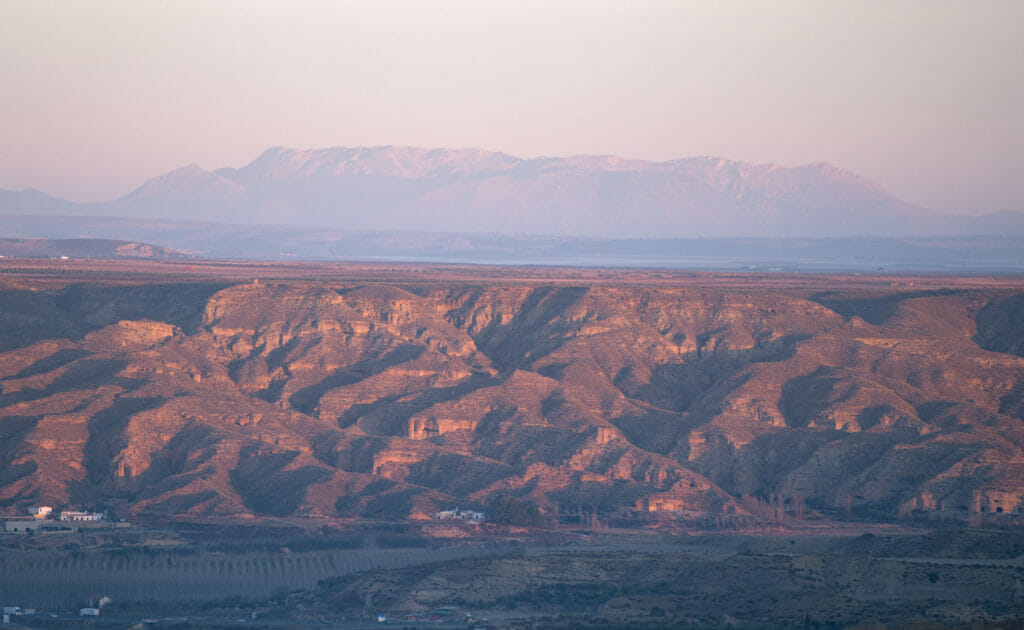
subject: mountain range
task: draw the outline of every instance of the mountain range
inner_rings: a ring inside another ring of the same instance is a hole
[[[721,238],[758,237],[937,236],[1024,233],[1024,213],[1008,211],[977,217],[941,215],[898,199],[871,181],[826,163],[787,167],[704,157],[655,162],[607,156],[523,159],[503,153],[469,149],[430,149],[390,146],[304,150],[273,147],[246,166],[208,171],[192,164],[149,180],[128,195],[106,202],[78,204],[34,191],[0,191],[0,214],[90,215],[186,221],[208,221],[245,225],[299,225],[351,230],[389,230],[532,235],[599,238]]]
[[[980,283],[975,288],[935,289],[816,280],[817,285],[710,286],[706,280],[668,287],[638,283],[463,282],[430,280],[406,283],[277,281],[146,282],[141,275],[105,285],[56,277],[3,275],[0,284],[0,513],[16,514],[41,504],[175,517],[312,517],[423,520],[451,506],[483,510],[505,495],[540,506],[551,518],[590,514],[633,524],[658,518],[749,523],[779,512],[887,522],[913,518],[1018,526],[1024,512],[1024,292]]]

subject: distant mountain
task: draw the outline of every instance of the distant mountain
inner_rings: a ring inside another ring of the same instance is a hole
[[[976,230],[980,233],[997,234],[1024,234],[1024,212],[1005,210],[988,214],[972,219],[973,226],[968,228]],[[961,220],[965,219],[961,216]]]
[[[0,212],[103,215],[151,219],[196,220],[251,225],[289,224],[355,230],[387,230],[534,235],[601,238],[707,238],[768,237],[931,236],[1024,233],[1024,213],[1006,212],[979,218],[940,215],[899,200],[871,181],[823,162],[790,168],[705,157],[656,162],[607,156],[523,159],[503,153],[469,149],[432,149],[387,147],[300,150],[275,147],[242,168],[207,171],[193,164],[152,179],[122,198],[98,204],[73,204],[32,191],[0,193]]]
[[[55,214],[66,213],[73,213],[89,207],[85,204],[78,204],[51,196],[34,189],[27,189],[23,191],[16,191],[0,190],[0,213],[25,213],[29,212]]]
[[[253,194],[242,185],[215,173],[206,171],[193,164],[152,179],[122,198],[100,205],[100,209],[106,214],[152,219],[221,219],[239,223],[266,223],[288,218],[290,207],[272,199],[263,199]]]
[[[927,212],[893,198],[873,183],[824,163],[792,168],[734,162],[715,158],[696,158],[659,163],[605,156],[523,159],[500,153],[471,150],[431,150],[402,147],[381,147],[362,149],[341,148],[303,151],[273,148],[242,169],[220,169],[214,174],[245,188],[225,197],[221,186],[208,193],[209,173],[195,172],[174,194],[184,204],[203,209],[204,218],[233,222],[273,219],[283,222],[369,230],[396,229],[602,237],[797,236],[831,236],[857,234],[907,234],[929,221]],[[146,205],[140,205],[133,216],[151,216]]]
[[[186,255],[163,247],[143,243],[110,239],[82,238],[60,239],[34,238],[0,238],[0,257],[41,258],[58,257],[107,259],[122,258],[174,260],[190,258]]]

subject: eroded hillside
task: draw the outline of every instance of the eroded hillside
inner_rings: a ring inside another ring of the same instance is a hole
[[[239,284],[73,285],[61,288],[10,287],[0,293],[0,507],[11,513],[35,504],[111,508],[121,513],[205,516],[295,515],[415,519],[455,505],[484,507],[506,494],[534,502],[549,514],[643,520],[654,514],[728,522],[765,516],[751,496],[799,512],[884,520],[931,513],[946,519],[1015,519],[1024,509],[1024,293],[998,289],[833,291],[549,284],[490,286],[426,283],[395,285],[288,281]]]

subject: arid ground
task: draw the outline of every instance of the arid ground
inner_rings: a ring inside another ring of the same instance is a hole
[[[364,622],[384,609],[401,612],[403,624],[466,623],[452,615],[488,616],[488,625],[844,627],[860,622],[882,624],[991,622],[1023,616],[1019,533],[1024,516],[1024,284],[1020,277],[697,273],[659,270],[404,265],[0,259],[0,518],[13,518],[38,505],[99,511],[134,527],[61,536],[3,536],[4,592],[64,610],[105,594],[125,617],[172,607],[267,614],[283,623]],[[459,507],[488,515],[480,526],[437,519],[437,512]]]

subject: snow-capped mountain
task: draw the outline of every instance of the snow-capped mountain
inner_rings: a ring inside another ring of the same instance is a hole
[[[975,233],[971,219],[944,217],[900,200],[854,173],[823,163],[786,167],[703,157],[657,162],[602,156],[524,159],[502,153],[472,149],[429,149],[389,146],[385,147],[297,150],[275,146],[244,167],[206,171],[193,164],[150,180],[132,193],[110,202],[62,208],[66,212],[249,224],[297,224],[361,230],[404,230],[530,234],[608,238],[665,238],[782,236],[805,237],[868,235],[883,236]],[[12,212],[11,206],[28,193],[10,193],[0,209]],[[997,230],[1003,219],[989,217],[984,231]]]

